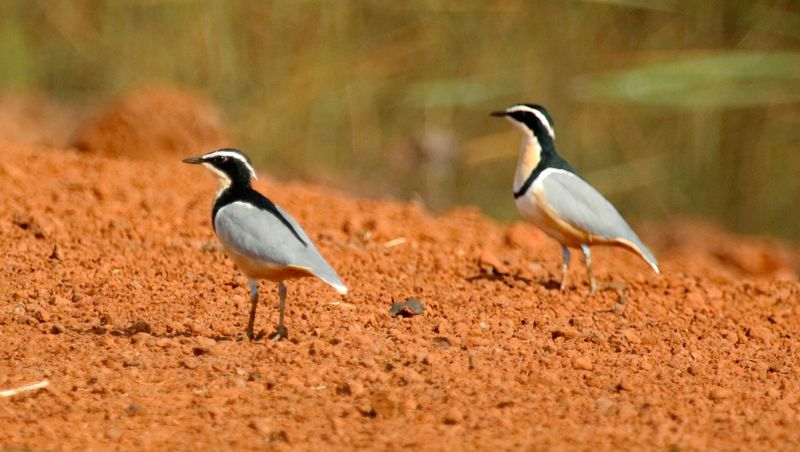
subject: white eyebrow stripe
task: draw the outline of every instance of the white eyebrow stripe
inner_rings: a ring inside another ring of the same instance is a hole
[[[555,139],[555,134],[554,130],[552,126],[544,114],[537,110],[523,105],[516,105],[506,110],[506,112],[511,113],[521,111],[529,112],[535,115],[545,126],[550,134],[551,138]]]
[[[224,156],[237,159],[245,165],[253,179],[257,179],[256,173],[254,169],[250,163],[242,154],[235,152],[221,150],[223,151],[214,151],[207,154],[202,157],[206,158],[210,158],[218,156]]]

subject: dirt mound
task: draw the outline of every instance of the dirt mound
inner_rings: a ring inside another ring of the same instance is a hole
[[[80,149],[110,156],[124,156],[140,158],[155,158],[162,155],[186,155],[230,144],[230,135],[221,118],[219,111],[205,99],[197,94],[176,88],[164,87],[141,88],[123,96],[95,117],[88,120],[80,126],[73,141],[73,145]]]
[[[79,106],[65,104],[58,102],[47,96],[35,93],[19,93],[5,92],[0,94],[0,143],[8,143],[17,142],[49,146],[66,147],[69,143],[74,130],[85,115],[85,109]]]
[[[749,278],[747,265],[732,264],[708,251],[711,244],[686,245],[682,234],[656,231],[646,234],[661,259],[664,275],[656,276],[632,254],[598,248],[594,266],[602,291],[590,297],[580,264],[572,267],[578,287],[562,293],[554,288],[559,277],[559,247],[526,224],[498,225],[469,208],[433,218],[417,205],[355,199],[316,187],[259,180],[257,186],[298,218],[352,291],[345,298],[314,280],[290,282],[287,311],[290,340],[277,343],[241,340],[247,317],[247,286],[218,247],[210,226],[210,203],[215,189],[213,177],[176,159],[124,162],[84,153],[15,146],[4,146],[0,174],[0,380],[0,390],[48,379],[49,387],[0,399],[0,447],[87,449],[288,448],[461,449],[592,448],[787,449],[800,447],[800,320],[800,287],[795,274],[776,279],[760,263]],[[275,287],[264,283],[257,328],[271,331],[277,317]],[[725,240],[726,254],[731,256],[772,255],[772,250],[738,240]],[[424,305],[422,316],[390,316],[391,303],[418,298]]]
[[[725,230],[718,225],[702,221],[684,219],[660,226],[658,235],[652,238],[663,251],[662,255],[672,260],[687,262],[687,265],[697,265],[701,259],[704,263],[697,267],[685,267],[684,271],[695,273],[701,272],[712,278],[733,281],[744,277],[792,280],[796,281],[800,272],[800,249],[772,238],[750,237],[737,235]]]

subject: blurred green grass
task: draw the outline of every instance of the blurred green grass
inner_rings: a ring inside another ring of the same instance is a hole
[[[67,101],[101,102],[140,84],[169,82],[206,92],[223,109],[240,145],[277,178],[299,177],[371,196],[421,197],[434,210],[469,202],[500,218],[517,218],[509,192],[519,139],[506,123],[487,117],[488,112],[522,100],[546,104],[555,118],[560,152],[629,217],[661,220],[686,215],[716,219],[739,231],[774,234],[800,242],[800,6],[788,1],[599,0],[554,2],[543,0],[282,1],[116,0],[37,1],[7,0],[0,1],[0,90],[40,90]]]

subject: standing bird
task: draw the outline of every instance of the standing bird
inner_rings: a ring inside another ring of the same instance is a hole
[[[271,338],[278,341],[289,336],[284,323],[286,288],[283,280],[294,278],[313,276],[320,279],[342,294],[347,294],[347,289],[335,271],[324,259],[295,219],[264,196],[251,187],[251,178],[257,178],[251,161],[242,151],[234,149],[220,149],[201,156],[183,159],[183,163],[202,164],[218,177],[219,184],[212,210],[212,223],[214,230],[226,253],[249,279],[251,308],[246,335],[252,340],[256,310],[258,302],[258,280],[265,279],[278,283],[279,302],[279,320],[277,331]]]
[[[592,294],[596,291],[596,283],[591,271],[590,246],[595,244],[617,246],[629,249],[637,254],[649,264],[655,272],[659,274],[659,268],[655,258],[609,201],[579,176],[556,152],[554,141],[555,137],[552,118],[543,106],[532,104],[516,104],[503,111],[492,112],[491,116],[504,117],[524,133],[523,140],[514,180],[513,193],[517,207],[524,217],[562,245],[562,271],[561,290],[566,289],[570,256],[569,247],[576,248],[580,247],[584,255]]]

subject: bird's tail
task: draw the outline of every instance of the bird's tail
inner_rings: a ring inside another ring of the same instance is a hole
[[[623,239],[619,239],[615,242],[622,245],[640,256],[657,274],[660,274],[659,266],[656,259],[652,253],[633,232],[630,237]]]
[[[320,268],[315,272],[317,277],[335,289],[339,293],[343,295],[348,293],[348,289],[333,268],[325,262],[325,265]]]
[[[654,270],[656,274],[660,274],[660,271],[658,263],[656,259],[652,253],[638,238],[633,243],[629,243],[629,246]]]
[[[648,263],[655,272],[655,273],[660,274],[660,269],[655,257],[647,247],[641,244],[639,251],[640,256]]]
[[[337,278],[337,280],[335,281],[322,280],[331,286],[340,294],[344,295],[348,293],[348,289],[341,280]]]

